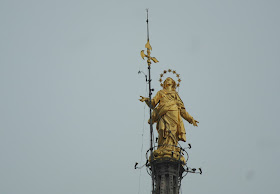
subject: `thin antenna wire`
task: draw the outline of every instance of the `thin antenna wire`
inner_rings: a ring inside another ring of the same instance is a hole
[[[144,113],[143,124],[142,133],[141,137],[142,135],[142,140],[141,153],[141,157],[140,164],[142,165],[143,148],[144,130],[145,132],[145,123],[146,117],[145,119],[146,111],[146,106],[144,103]],[[142,168],[140,170],[139,177],[138,192],[138,194],[140,194],[141,190],[141,182]],[[146,85],[145,92],[146,96],[148,92],[147,91],[147,83]]]

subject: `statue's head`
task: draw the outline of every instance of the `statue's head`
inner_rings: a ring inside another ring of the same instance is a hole
[[[163,88],[165,89],[168,85],[172,85],[172,89],[175,90],[176,90],[176,83],[172,78],[168,77],[168,79],[167,77],[163,83]]]

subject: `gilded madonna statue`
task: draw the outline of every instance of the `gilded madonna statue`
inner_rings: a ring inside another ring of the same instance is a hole
[[[178,141],[182,141],[186,142],[186,133],[183,121],[183,119],[187,120],[191,124],[197,126],[198,121],[193,118],[186,110],[184,105],[181,99],[176,91],[176,82],[172,78],[168,77],[162,84],[163,89],[157,92],[155,96],[151,101],[151,105],[148,98],[141,96],[140,101],[145,103],[153,109],[152,116],[152,121],[149,120],[148,122],[156,123],[156,127],[158,134],[158,149],[153,152],[154,159],[157,159],[166,157],[178,159],[185,163],[185,159],[180,153],[180,148],[176,146],[178,145]]]

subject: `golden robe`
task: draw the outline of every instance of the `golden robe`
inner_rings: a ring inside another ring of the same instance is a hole
[[[180,150],[177,146],[179,141],[186,141],[186,133],[182,118],[183,118],[192,124],[194,121],[193,117],[185,110],[185,107],[177,92],[175,91],[168,91],[164,89],[160,90],[152,100],[151,105],[152,110],[153,108],[152,117],[152,122],[157,123],[156,128],[158,132],[158,149],[154,153],[155,158],[160,157],[173,157],[178,158],[180,154]],[[150,102],[146,102],[148,106]]]

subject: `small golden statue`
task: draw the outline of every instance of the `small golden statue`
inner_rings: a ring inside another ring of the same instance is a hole
[[[197,126],[198,121],[193,118],[186,110],[184,105],[181,99],[176,91],[176,87],[180,87],[178,82],[178,84],[171,78],[167,77],[161,86],[164,88],[162,90],[158,91],[154,98],[151,101],[151,105],[148,98],[141,96],[140,95],[141,99],[138,99],[142,102],[146,101],[145,102],[149,107],[153,109],[152,116],[152,123],[156,123],[156,128],[158,132],[158,149],[153,152],[154,159],[156,160],[162,158],[173,158],[182,161],[185,165],[185,158],[181,155],[181,151],[179,147],[177,147],[178,141],[182,141],[186,142],[186,133],[182,118],[183,118],[195,126]],[[177,75],[179,82],[181,81],[178,74],[176,72],[169,69],[168,72],[172,72]],[[161,74],[160,83],[162,80],[163,74]],[[164,73],[168,73],[165,70]],[[148,122],[151,123],[150,119]]]

